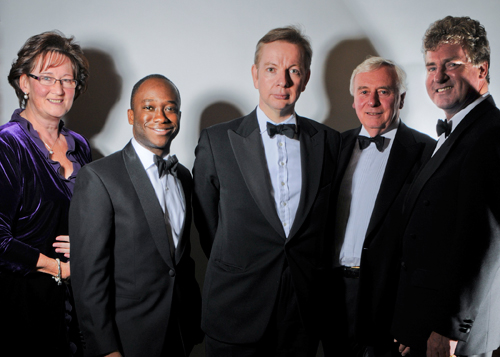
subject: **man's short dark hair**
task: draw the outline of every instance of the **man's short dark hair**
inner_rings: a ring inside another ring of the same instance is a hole
[[[134,86],[132,90],[130,102],[130,107],[133,111],[134,107],[134,104],[133,104],[136,93],[142,84],[147,80],[156,78],[157,79],[161,79],[166,81],[172,85],[172,86],[176,91],[179,102],[179,106],[180,108],[181,96],[180,98],[180,93],[176,85],[169,79],[163,75],[159,74],[151,74],[139,80]]]
[[[312,50],[310,42],[308,37],[304,35],[298,27],[294,26],[286,26],[288,27],[276,28],[271,30],[265,35],[261,38],[257,44],[254,59],[254,64],[258,66],[263,45],[266,44],[278,41],[284,41],[293,44],[298,45],[301,49],[302,54],[302,58],[306,70],[309,72],[312,58]]]
[[[467,57],[475,67],[487,61],[488,69],[490,68],[490,49],[485,28],[479,22],[468,17],[456,17],[448,16],[433,23],[426,32],[423,39],[423,50],[425,54],[428,51],[435,51],[441,44],[457,44],[461,45]],[[489,69],[486,79],[489,84],[490,81]]]

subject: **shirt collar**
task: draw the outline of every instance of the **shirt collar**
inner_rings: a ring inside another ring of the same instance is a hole
[[[267,131],[267,122],[269,122],[275,125],[288,124],[296,124],[296,114],[294,113],[287,119],[284,121],[278,124],[269,119],[259,106],[257,106],[256,113],[260,131],[261,135],[262,134]]]
[[[132,138],[131,141],[134,148],[145,170],[147,170],[151,167],[155,165],[154,158],[155,154],[150,151],[144,147],[134,138]],[[164,157],[164,160],[166,160],[170,157],[170,153],[168,155]]]
[[[454,115],[451,119],[450,119],[446,121],[451,121],[452,125],[452,132],[465,117],[471,111],[484,100],[490,95],[489,91],[483,95],[478,98],[473,102],[463,109]]]
[[[401,119],[397,120],[394,120],[389,126],[386,131],[379,135],[381,136],[392,140],[393,139],[395,138],[398,126]],[[362,125],[361,128],[359,135],[363,136],[370,137],[370,135],[366,129]]]

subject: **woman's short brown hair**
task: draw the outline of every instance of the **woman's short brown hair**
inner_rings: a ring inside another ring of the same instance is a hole
[[[61,32],[56,30],[46,32],[30,37],[19,51],[17,59],[13,63],[8,78],[9,82],[15,90],[21,107],[24,100],[24,93],[20,87],[19,80],[22,75],[31,73],[37,63],[38,59],[41,58],[41,63],[44,63],[46,56],[55,53],[61,54],[65,56],[71,61],[74,73],[74,79],[78,80],[78,84],[75,90],[74,100],[87,89],[87,82],[89,75],[89,64],[80,46],[75,42],[73,37],[66,38]]]

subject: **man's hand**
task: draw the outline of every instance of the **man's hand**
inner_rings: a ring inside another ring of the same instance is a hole
[[[118,351],[114,351],[116,352],[113,352],[105,356],[106,357],[122,357],[121,353]]]
[[[456,348],[458,341],[454,340],[450,340],[450,339],[435,332],[432,332],[427,342],[427,350],[426,357],[443,357],[454,356]]]
[[[398,350],[401,354],[403,356],[405,356],[410,353],[410,347],[406,346],[402,344],[400,344]],[[394,341],[396,343],[398,342],[395,338]]]

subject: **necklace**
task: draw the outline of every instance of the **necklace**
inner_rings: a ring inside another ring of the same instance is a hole
[[[41,135],[40,138],[49,151],[50,156],[51,155],[55,153],[54,152],[50,146],[41,138]],[[59,138],[59,135],[58,135],[52,146],[52,147],[56,147],[55,146]]]

